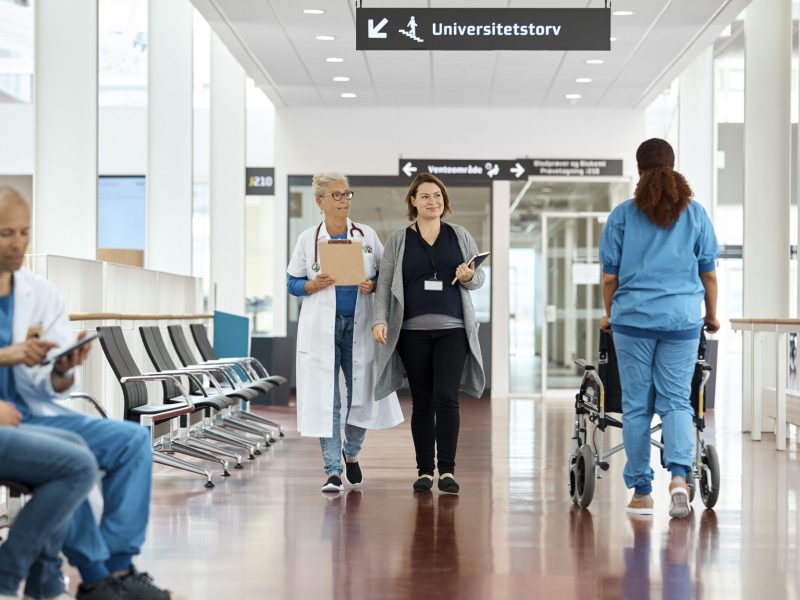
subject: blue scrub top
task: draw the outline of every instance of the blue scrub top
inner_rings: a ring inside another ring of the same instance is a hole
[[[0,297],[0,348],[4,348],[10,346],[13,340],[13,323],[14,301],[13,293]],[[3,400],[16,403],[17,399],[17,394],[14,382],[13,371],[11,367],[0,367],[0,400]]]
[[[609,216],[601,238],[600,257],[604,273],[618,275],[619,286],[613,298],[610,319],[612,330],[631,336],[670,339],[693,339],[698,337],[703,315],[702,308],[705,292],[699,273],[714,271],[719,249],[713,227],[704,208],[692,200],[674,224],[666,228],[657,226],[638,208],[633,200],[628,200],[615,208]]]

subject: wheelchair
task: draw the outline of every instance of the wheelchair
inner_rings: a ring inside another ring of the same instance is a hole
[[[608,427],[622,429],[622,421],[609,413],[622,414],[622,394],[612,334],[601,329],[599,343],[599,358],[597,367],[582,359],[575,360],[575,364],[584,370],[579,390],[575,397],[574,448],[568,458],[569,494],[574,504],[584,508],[592,503],[596,481],[599,477],[598,468],[606,472],[609,468],[608,458],[624,449],[624,445],[620,444],[606,450],[603,444],[603,435]],[[691,401],[693,409],[693,421],[696,432],[695,456],[692,471],[687,481],[690,492],[690,503],[694,500],[695,492],[698,485],[703,504],[711,509],[718,501],[720,485],[720,470],[717,452],[713,445],[705,443],[702,436],[705,426],[704,414],[705,387],[713,368],[705,361],[706,334],[701,329],[698,352],[698,356],[692,381]],[[663,433],[660,440],[653,439],[652,435],[661,431],[662,425],[658,423],[651,428],[651,444],[660,449],[662,466],[664,462]],[[590,424],[593,425],[590,441]]]

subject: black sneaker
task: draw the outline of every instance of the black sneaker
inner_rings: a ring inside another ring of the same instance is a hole
[[[175,596],[169,591],[158,587],[153,583],[153,578],[146,573],[137,571],[135,567],[131,566],[130,574],[120,578],[122,587],[124,588],[131,598],[138,600],[174,600]]]
[[[423,492],[432,490],[433,480],[433,475],[422,474],[413,484],[413,490],[416,492]]]
[[[350,484],[356,487],[361,486],[363,482],[363,475],[358,462],[348,462],[343,452],[343,457],[345,465],[345,477]]]
[[[460,487],[459,485],[451,473],[446,473],[440,475],[438,482],[438,486],[439,490],[446,493],[450,493],[455,494],[459,493]]]
[[[128,592],[123,585],[119,577],[111,575],[96,583],[90,588],[80,585],[77,591],[76,600],[136,600],[136,597]]]
[[[343,491],[343,486],[341,478],[337,475],[333,475],[329,476],[326,482],[321,489],[324,492],[339,492]]]

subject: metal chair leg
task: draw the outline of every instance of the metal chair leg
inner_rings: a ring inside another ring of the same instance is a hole
[[[241,455],[206,441],[204,441],[195,436],[191,436],[185,440],[186,444],[205,451],[211,454],[224,456],[233,459],[235,463],[234,469],[242,469],[241,459]]]
[[[234,413],[238,416],[240,416],[246,419],[261,423],[270,427],[278,430],[280,437],[285,437],[283,426],[278,423],[264,418],[253,413],[248,411],[242,410],[242,411]]]
[[[221,464],[223,468],[223,477],[231,476],[228,470],[228,461],[212,454],[196,448],[193,448],[182,441],[172,440],[170,446],[167,450],[183,454],[204,460]]]
[[[269,435],[262,429],[246,423],[244,423],[239,420],[229,416],[225,416],[222,423],[225,426],[252,434],[263,438],[263,440],[265,447],[270,447]],[[257,455],[260,452],[256,452]]]
[[[228,431],[224,430],[223,427],[214,425],[204,428],[201,435],[210,439],[233,446],[245,448],[248,452],[248,460],[254,460],[256,452],[260,453],[260,443]]]
[[[153,456],[153,461],[156,463],[198,474],[206,477],[206,482],[205,487],[210,488],[216,487],[214,483],[213,484],[211,473],[207,470],[199,467],[190,463],[166,454],[160,451],[154,451]]]

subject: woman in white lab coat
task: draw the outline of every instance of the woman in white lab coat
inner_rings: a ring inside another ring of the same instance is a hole
[[[349,220],[352,195],[346,176],[336,173],[314,175],[312,186],[316,201],[325,218],[318,224],[301,233],[289,263],[287,288],[290,294],[303,297],[298,326],[296,372],[298,429],[302,436],[320,437],[326,479],[322,492],[337,492],[343,490],[342,477],[343,472],[351,485],[360,486],[364,480],[357,458],[365,438],[366,429],[385,429],[399,424],[404,419],[395,393],[377,403],[374,396],[376,347],[371,334],[373,295],[383,247],[373,228]],[[357,286],[337,286],[333,279],[321,271],[318,241],[347,240],[362,243],[366,279]],[[340,382],[346,385],[346,404],[341,401]],[[342,423],[345,429],[344,445],[341,436]]]

